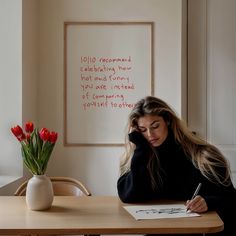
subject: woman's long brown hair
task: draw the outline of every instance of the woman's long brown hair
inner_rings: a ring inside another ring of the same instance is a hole
[[[138,101],[130,114],[127,126],[127,133],[125,141],[125,151],[120,167],[121,175],[129,171],[130,169],[130,164],[135,145],[128,141],[128,134],[130,131],[131,127],[137,127],[139,118],[148,115],[152,115],[161,116],[169,125],[169,127],[172,131],[175,139],[182,147],[185,153],[191,160],[194,166],[199,169],[202,174],[209,180],[212,182],[227,186],[231,184],[231,181],[229,164],[226,159],[222,154],[215,146],[210,144],[194,134],[189,130],[185,122],[180,119],[169,105],[159,98],[148,96]],[[160,170],[158,158],[153,151],[150,155],[148,166],[153,188],[157,188],[162,182],[160,175],[159,176]],[[225,169],[224,173],[219,172],[219,169]],[[154,176],[158,176],[158,178],[154,178]]]

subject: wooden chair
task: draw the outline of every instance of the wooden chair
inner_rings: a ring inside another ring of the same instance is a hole
[[[91,194],[89,190],[79,181],[73,178],[67,177],[50,177],[50,178],[52,182],[54,194],[56,196],[91,196]],[[28,180],[27,180],[21,184],[17,189],[14,194],[16,196],[24,196],[26,193],[26,185],[27,187]]]

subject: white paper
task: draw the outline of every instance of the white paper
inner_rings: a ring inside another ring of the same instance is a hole
[[[186,206],[183,204],[168,204],[164,205],[137,205],[127,206],[123,206],[125,210],[127,210],[136,220],[147,219],[154,219],[171,218],[190,217],[195,217],[200,216],[199,214],[191,212],[186,212]]]

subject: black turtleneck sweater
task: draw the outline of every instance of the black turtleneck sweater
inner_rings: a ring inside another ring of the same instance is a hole
[[[117,184],[118,192],[120,199],[124,202],[128,203],[143,202],[158,199],[168,199],[181,200],[185,201],[191,198],[198,184],[203,183],[199,193],[205,200],[208,206],[208,210],[216,210],[224,222],[225,225],[224,236],[227,232],[232,233],[236,232],[236,221],[231,218],[231,212],[236,211],[236,190],[231,183],[231,185],[227,187],[219,184],[213,183],[203,176],[199,170],[195,167],[188,156],[186,156],[181,146],[174,139],[173,134],[169,133],[167,138],[161,146],[155,147],[153,151],[148,143],[141,133],[134,131],[129,136],[130,141],[134,143],[136,146],[131,162],[130,171],[119,178]],[[151,179],[147,167],[149,155],[151,151],[156,152],[160,165],[159,175],[162,177],[162,185],[154,190],[151,184]]]

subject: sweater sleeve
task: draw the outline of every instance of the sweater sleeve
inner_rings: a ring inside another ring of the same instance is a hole
[[[236,210],[236,206],[235,202],[236,196],[236,190],[233,185],[232,183],[228,186],[219,185],[214,185],[213,187],[208,185],[209,190],[207,190],[211,193],[204,194],[202,194],[206,196],[203,196],[205,199],[209,210],[213,210],[220,211],[228,212],[232,211],[232,209]]]
[[[203,183],[205,187],[203,192],[202,194],[204,198],[205,199],[209,210],[215,210],[221,212],[229,212],[236,209],[235,198],[236,200],[236,190],[233,185],[231,180],[229,185],[225,186],[219,183],[213,183],[208,180],[205,179],[205,183]],[[224,167],[219,167],[215,170],[222,176],[222,182],[226,173],[226,168]]]
[[[123,202],[140,202],[152,199],[153,191],[151,186],[151,182],[147,167],[148,160],[151,149],[150,145],[148,143],[141,133],[134,131],[129,136],[129,140],[136,145],[131,161],[130,171],[121,176],[118,180],[117,184],[118,194],[120,198]]]

